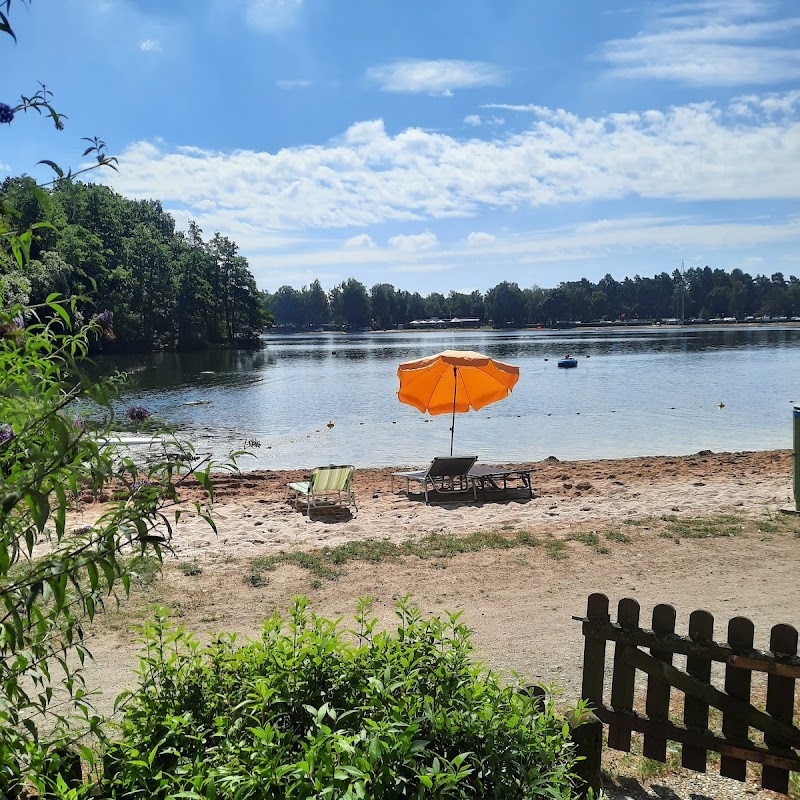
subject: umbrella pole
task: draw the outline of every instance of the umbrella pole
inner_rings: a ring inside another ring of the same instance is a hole
[[[454,377],[453,414],[452,412],[451,433],[451,448],[450,455],[452,458],[453,452],[454,426],[456,407],[457,379],[457,369],[454,365],[453,369]]]

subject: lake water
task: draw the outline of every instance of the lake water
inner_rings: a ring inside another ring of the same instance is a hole
[[[590,331],[328,333],[266,337],[266,347],[258,352],[226,351],[105,358],[103,365],[132,372],[125,401],[145,405],[196,445],[198,451],[219,457],[255,438],[262,444],[241,466],[270,469],[307,467],[327,463],[350,463],[360,466],[417,465],[449,452],[450,415],[431,417],[397,401],[397,364],[448,349],[476,350],[520,366],[520,379],[511,396],[480,411],[455,416],[455,453],[475,454],[488,463],[537,461],[552,455],[562,460],[655,455],[684,455],[706,449],[718,452],[792,447],[792,404],[800,401],[800,329],[767,327]],[[568,352],[580,359],[577,369],[558,369],[555,363]]]

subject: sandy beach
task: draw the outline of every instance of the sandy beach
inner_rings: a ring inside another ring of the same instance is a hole
[[[375,617],[391,625],[395,598],[409,594],[426,614],[463,609],[463,619],[475,632],[476,655],[494,670],[560,686],[565,704],[579,700],[583,645],[580,626],[571,616],[583,614],[589,593],[603,591],[614,605],[624,596],[638,599],[647,622],[654,604],[667,601],[677,607],[678,631],[685,631],[689,613],[699,607],[714,613],[720,633],[732,616],[745,615],[755,621],[757,646],[765,646],[771,625],[800,620],[800,594],[795,590],[800,567],[800,523],[779,511],[793,504],[790,450],[575,462],[545,461],[517,466],[532,470],[533,499],[524,490],[489,494],[481,499],[453,497],[426,505],[418,493],[406,497],[402,480],[390,491],[392,469],[358,469],[353,484],[359,511],[330,510],[309,517],[286,502],[286,484],[309,474],[308,470],[218,476],[214,509],[218,533],[196,520],[181,521],[173,540],[174,556],[167,556],[162,576],[105,619],[94,631],[92,645],[97,661],[89,682],[101,685],[109,699],[131,682],[137,649],[129,628],[152,599],[168,604],[182,624],[200,633],[228,630],[256,636],[264,618],[276,611],[287,611],[292,595],[307,594],[316,613],[351,620],[358,597],[373,597]],[[447,535],[462,539],[480,533],[508,537],[511,547],[488,546],[467,553],[394,556],[370,561],[343,559],[334,576],[320,577],[293,561],[254,574],[254,561],[371,540],[396,543]],[[710,796],[737,797],[745,788],[724,780]],[[82,515],[87,523],[100,509],[87,505]]]

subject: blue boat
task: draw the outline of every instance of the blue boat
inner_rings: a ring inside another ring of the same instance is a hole
[[[562,359],[557,362],[557,366],[561,368],[572,368],[577,367],[578,363],[577,359],[572,357],[567,357]]]

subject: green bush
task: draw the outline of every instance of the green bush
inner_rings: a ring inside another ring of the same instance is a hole
[[[506,686],[472,660],[470,633],[457,614],[425,620],[405,599],[397,604],[398,627],[394,633],[378,631],[365,601],[360,604],[356,631],[345,631],[339,623],[308,613],[305,599],[297,598],[287,621],[276,615],[265,623],[261,640],[238,647],[234,636],[222,636],[203,648],[182,628],[173,626],[162,610],[143,629],[145,651],[141,663],[139,688],[118,700],[126,710],[121,739],[106,754],[105,792],[115,798],[332,798],[572,798],[574,756],[566,723],[554,713],[552,702],[535,699],[519,686]]]

